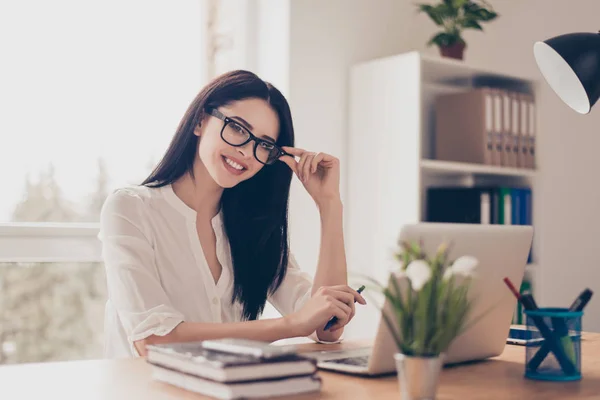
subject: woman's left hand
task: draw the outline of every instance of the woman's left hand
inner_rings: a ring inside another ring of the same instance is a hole
[[[298,148],[283,146],[283,150],[295,157],[299,157],[299,161],[289,156],[282,156],[279,160],[287,164],[301,181],[307,191],[319,206],[330,200],[338,201],[340,198],[339,186],[340,182],[340,164],[337,158],[325,153],[314,153]]]

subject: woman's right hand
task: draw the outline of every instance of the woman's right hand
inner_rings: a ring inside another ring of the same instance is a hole
[[[355,290],[345,285],[339,285],[335,286],[326,286],[320,287],[304,305],[300,310],[286,317],[291,324],[295,334],[302,336],[307,336],[318,330],[323,328],[332,317],[338,317],[336,323],[331,326],[330,330],[334,331],[339,329],[346,325],[354,316],[354,303],[355,301],[361,304],[366,304],[365,299]]]

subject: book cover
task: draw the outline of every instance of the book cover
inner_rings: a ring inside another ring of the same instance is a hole
[[[200,342],[189,342],[187,343],[176,343],[147,346],[148,350],[147,362],[154,365],[158,365],[215,381],[224,382],[246,381],[274,377],[295,376],[311,374],[316,371],[316,360],[296,354],[291,354],[271,359],[264,359],[249,355],[227,353],[203,348]]]
[[[322,384],[321,378],[316,374],[308,376],[258,380],[251,382],[227,383],[218,382],[207,380],[197,376],[160,366],[152,365],[152,377],[154,380],[164,382],[183,389],[220,399],[232,399],[265,398],[277,396],[283,396],[320,391]]]

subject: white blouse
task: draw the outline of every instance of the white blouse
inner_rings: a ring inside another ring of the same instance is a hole
[[[241,321],[242,305],[238,302],[231,304],[233,285],[233,273],[229,244],[223,229],[221,213],[213,218],[212,224],[216,237],[216,255],[222,267],[221,277],[215,282],[203,253],[196,229],[196,212],[185,204],[174,192],[170,184],[161,188],[149,188],[142,186],[132,186],[118,189],[109,195],[102,209],[99,238],[102,242],[103,259],[105,263],[108,292],[105,314],[105,356],[110,358],[139,356],[132,342],[154,335],[166,335],[182,321],[212,323]],[[297,311],[311,295],[312,278],[300,269],[291,253],[287,274],[279,289],[267,299],[283,316]],[[310,337],[316,339],[314,332]]]

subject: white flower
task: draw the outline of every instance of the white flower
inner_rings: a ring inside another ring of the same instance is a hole
[[[443,276],[443,280],[447,280],[453,275],[453,271],[451,267],[448,267],[445,271]]]
[[[429,281],[432,275],[431,269],[427,262],[423,260],[413,260],[408,266],[406,270],[406,276],[410,279],[412,287],[416,292],[420,291],[425,284]]]
[[[461,275],[465,277],[473,276],[474,271],[478,264],[478,261],[475,257],[466,255],[468,256],[461,256],[454,262],[452,266],[447,269],[444,273],[443,279],[445,280],[449,279],[452,275]]]

